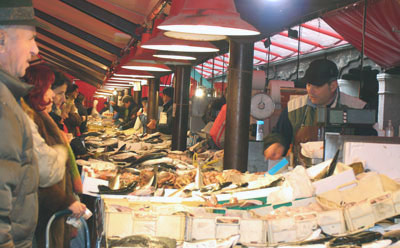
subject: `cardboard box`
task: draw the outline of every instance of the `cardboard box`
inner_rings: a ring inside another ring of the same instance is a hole
[[[340,186],[340,185],[355,181],[357,179],[356,178],[352,169],[351,168],[335,175],[316,181],[312,183],[315,189],[315,194],[318,195],[328,191],[333,190]]]
[[[375,197],[369,199],[369,202],[372,208],[375,219],[376,222],[389,218],[396,215],[396,213],[393,201],[392,193],[391,192],[387,192],[379,196]]]
[[[346,227],[342,209],[338,209],[336,210],[332,210],[328,211],[318,212],[318,224],[324,232],[330,235],[338,235],[346,233]]]
[[[216,228],[215,217],[211,215],[212,216],[204,217],[190,217],[188,221],[188,224],[186,230],[186,236],[188,241],[198,240],[209,239],[214,239],[216,235]]]
[[[293,242],[297,241],[297,231],[295,219],[292,217],[287,217],[285,218],[281,218],[267,221],[268,231],[268,244],[271,245],[275,245],[280,243]]]
[[[220,239],[224,239],[230,237],[230,236],[240,234],[240,218],[236,217],[222,217],[220,216],[215,219],[216,226],[215,237],[215,238]]]
[[[353,232],[361,231],[374,226],[375,224],[375,219],[371,205],[366,201],[367,202],[360,203],[355,205],[351,207],[348,207],[344,209],[344,214],[346,222],[348,229],[348,231]]]
[[[240,222],[240,243],[244,243],[249,245],[254,244],[266,244],[267,242],[267,225],[266,221],[258,219],[241,219]]]

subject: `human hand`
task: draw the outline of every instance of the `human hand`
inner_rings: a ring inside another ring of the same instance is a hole
[[[116,104],[114,101],[110,101],[110,105],[113,106],[117,105]]]
[[[156,120],[155,119],[151,119],[147,125],[148,128],[151,129],[155,129],[156,127]]]
[[[283,154],[285,149],[283,145],[279,143],[275,143],[271,145],[264,151],[264,155],[265,159],[270,160],[276,160],[281,159],[284,154]]]
[[[71,133],[66,133],[66,137],[69,144],[71,142],[73,138],[73,134]]]
[[[72,215],[71,216],[75,218],[80,218],[85,213],[86,209],[86,205],[78,201],[73,202],[68,208],[68,209],[72,211]]]

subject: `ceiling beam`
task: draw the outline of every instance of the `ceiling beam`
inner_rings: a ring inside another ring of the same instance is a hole
[[[56,52],[51,51],[46,49],[47,48],[41,48],[41,55],[45,54],[49,56],[51,56],[60,61],[65,61],[65,63],[69,65],[73,68],[78,71],[81,71],[86,74],[90,75],[94,78],[102,80],[104,77],[104,75],[97,72],[73,60],[72,60],[64,55],[61,54],[61,55]]]
[[[88,74],[83,71],[76,70],[76,69],[71,66],[74,66],[69,63],[58,59],[49,55],[45,54],[43,56],[46,61],[51,63],[52,64],[62,65],[64,70],[70,74],[82,80],[87,80],[91,82],[96,82],[96,83],[92,85],[96,86],[97,84],[101,84],[102,80],[99,79]]]
[[[57,67],[62,71],[64,71],[71,75],[96,87],[101,84],[102,81],[90,75],[80,71],[74,69],[71,65],[71,64],[65,61],[60,60],[52,56],[47,54],[43,54],[45,61],[52,65]]]
[[[121,52],[121,48],[118,47],[82,30],[71,25],[54,17],[47,14],[37,9],[35,9],[35,15],[41,19],[42,19],[47,22],[58,27],[63,30],[74,35],[79,38],[84,40],[110,53],[115,55],[120,56]]]
[[[272,55],[276,57],[283,58],[283,56],[277,53],[266,50],[268,49],[263,49],[255,46],[254,49],[258,51]]]
[[[320,44],[316,42],[312,41],[311,40],[300,37],[300,40],[301,42],[317,47],[318,47],[323,49],[327,47],[323,46]],[[295,38],[289,37],[287,31],[283,32],[280,32],[278,35],[286,37],[291,38],[298,41],[299,39],[299,38]]]
[[[38,33],[39,33],[53,40],[82,54],[104,65],[108,67],[110,67],[112,63],[112,61],[106,59],[82,47],[75,44],[56,35],[46,30],[39,27],[36,28],[36,29]]]
[[[84,59],[79,57],[64,50],[45,41],[38,38],[37,37],[36,41],[41,44],[54,50],[68,57],[73,60],[77,61],[77,62],[87,66],[100,73],[105,75],[107,72],[107,70],[105,70]]]
[[[95,18],[117,29],[130,35],[136,39],[140,39],[140,37],[135,33],[136,29],[140,27],[140,25],[131,22],[102,8],[101,8],[96,5],[86,1],[78,0],[61,0],[62,2],[71,6],[86,14]]]
[[[344,38],[338,34],[316,27],[313,26],[308,24],[301,24],[301,27],[303,27],[314,31],[317,32],[327,35],[340,40],[344,40]]]

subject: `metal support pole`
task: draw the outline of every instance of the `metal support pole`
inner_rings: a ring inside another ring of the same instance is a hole
[[[158,116],[159,94],[159,78],[155,79],[153,79],[149,80],[149,87],[148,106],[148,122],[151,118],[152,119],[158,120]],[[147,130],[149,133],[153,133],[156,131],[154,130],[147,129]]]
[[[176,66],[176,77],[174,93],[174,103],[173,114],[174,122],[173,120],[172,143],[172,150],[176,150],[185,151],[186,147],[188,125],[189,109],[189,96],[190,80],[190,76],[191,66]]]
[[[141,101],[141,96],[142,92],[140,91],[133,91],[133,98],[136,104],[140,105]]]
[[[227,106],[226,123],[224,149],[224,169],[235,169],[243,172],[247,171],[249,138],[250,107],[252,83],[254,43],[247,43],[230,40],[230,54],[227,95]]]

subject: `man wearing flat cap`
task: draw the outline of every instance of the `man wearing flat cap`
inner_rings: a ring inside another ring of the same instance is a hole
[[[300,153],[300,143],[304,143],[318,140],[317,111],[317,107],[322,106],[333,108],[347,106],[345,107],[360,109],[364,107],[366,103],[359,99],[340,92],[337,84],[338,70],[336,64],[330,60],[324,59],[319,59],[310,63],[309,67],[306,72],[305,76],[302,80],[306,85],[307,95],[290,100],[287,107],[282,112],[276,125],[271,132],[264,140],[264,156],[266,159],[277,160],[286,155],[291,145],[293,145],[294,165],[309,165],[307,159],[304,159]]]
[[[37,194],[39,180],[38,167],[33,151],[31,128],[26,116],[19,104],[20,98],[27,94],[30,89],[29,85],[21,82],[18,78],[23,76],[31,58],[39,53],[35,40],[35,26],[41,25],[34,19],[34,12],[31,1],[25,0],[8,0],[0,2],[0,128],[1,132],[0,149],[0,247],[31,247],[37,220],[38,211]]]
[[[162,97],[163,101],[163,110],[160,114],[160,117],[158,121],[151,119],[147,125],[148,129],[154,129],[162,133],[167,134],[172,134],[173,124],[173,119],[172,115],[173,109],[173,102],[174,88],[172,87],[167,87],[162,91],[163,95]]]

